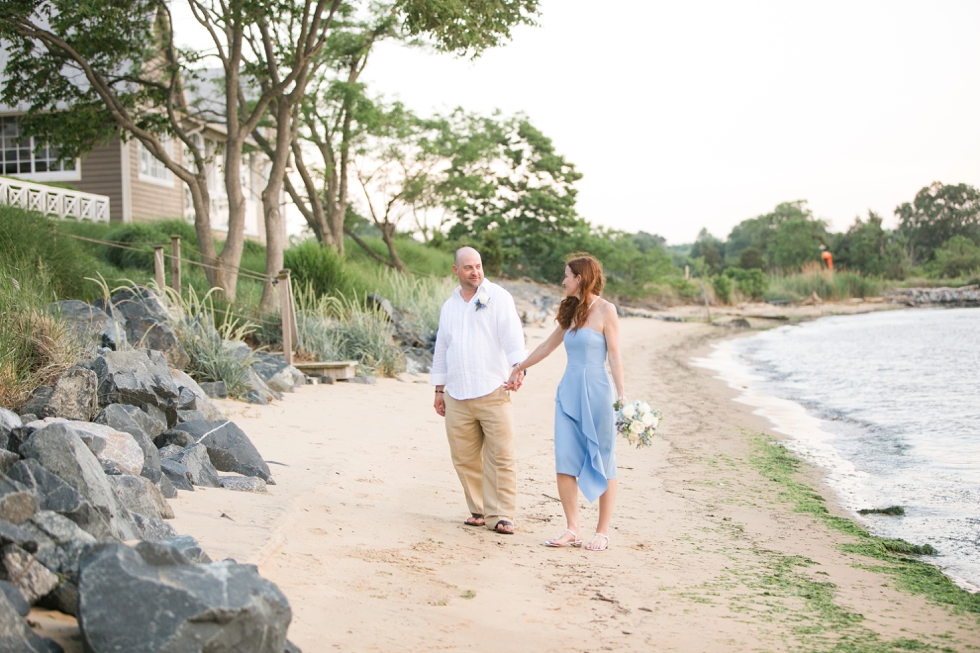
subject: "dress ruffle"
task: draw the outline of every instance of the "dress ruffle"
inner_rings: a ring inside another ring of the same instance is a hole
[[[599,374],[605,375],[605,369],[596,370],[582,367],[567,369],[557,391],[556,399],[559,409],[574,422],[579,432],[585,437],[586,455],[581,469],[578,474],[578,484],[584,496],[592,503],[607,490],[606,465],[600,449],[599,435],[596,428],[597,416],[593,414],[592,401],[608,403],[610,397],[591,397],[589,376]],[[603,384],[608,394],[608,381],[602,378]],[[556,432],[556,447],[558,438]]]

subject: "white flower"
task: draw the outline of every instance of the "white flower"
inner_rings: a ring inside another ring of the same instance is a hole
[[[638,421],[634,421],[630,426],[630,431],[638,435],[644,431],[646,427],[642,422]]]
[[[627,419],[632,419],[636,414],[636,408],[632,404],[628,404],[622,408],[622,415]]]
[[[638,406],[638,410],[642,413],[647,413],[651,412],[651,407],[645,402],[641,402]]]
[[[481,290],[478,295],[478,302],[485,306],[489,303],[489,295],[485,291]]]
[[[639,440],[638,435],[637,435],[633,433],[629,433],[627,436],[628,441],[632,444],[634,444]]]
[[[641,415],[640,419],[644,425],[650,427],[655,425],[656,419],[652,412],[646,412]]]

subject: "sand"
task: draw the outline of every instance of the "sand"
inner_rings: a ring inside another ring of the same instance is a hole
[[[522,390],[514,394],[520,502],[513,537],[462,525],[467,510],[450,459],[442,419],[432,410],[433,393],[425,378],[380,379],[376,385],[307,386],[268,407],[222,401],[221,408],[246,431],[271,465],[277,483],[265,496],[203,488],[171,500],[178,532],[194,535],[211,556],[253,563],[288,596],[294,613],[289,637],[307,653],[327,651],[770,651],[827,649],[841,635],[885,642],[903,638],[960,651],[980,644],[977,617],[958,615],[896,588],[892,577],[857,567],[875,562],[840,550],[837,545],[850,540],[780,499],[780,487],[750,467],[754,433],[766,433],[770,425],[734,401],[735,391],[689,362],[731,331],[701,324],[628,318],[621,321],[628,397],[645,399],[664,409],[663,437],[646,450],[619,446],[620,494],[608,552],[545,548],[541,543],[565,529],[554,481],[552,440],[553,396],[565,362],[561,349],[531,371]],[[804,473],[833,508],[832,492],[820,485],[819,470],[804,467]],[[598,510],[582,501],[586,540],[592,535]],[[529,350],[548,334],[544,328],[529,328]]]

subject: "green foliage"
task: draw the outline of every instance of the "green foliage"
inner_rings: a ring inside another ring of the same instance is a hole
[[[49,290],[48,297],[87,299],[96,298],[96,289],[84,279],[92,275],[101,268],[94,256],[75,240],[64,237],[57,237],[57,223],[39,214],[6,205],[0,204],[0,247],[7,272],[17,279],[27,278],[40,270],[42,280],[41,285]]]
[[[870,210],[868,220],[864,222],[857,218],[847,232],[839,235],[836,239],[832,250],[836,266],[869,275],[880,276],[891,279],[901,279],[906,276],[910,263],[900,236],[888,232],[882,228],[882,218]]]
[[[934,251],[934,261],[926,267],[944,278],[953,278],[980,273],[980,247],[971,239],[964,236],[954,236],[941,248]]]
[[[690,252],[691,259],[702,259],[703,266],[706,271],[711,274],[719,274],[724,267],[724,260],[725,244],[710,234],[706,229],[702,229]]]
[[[307,240],[284,251],[284,266],[290,270],[296,287],[310,287],[317,296],[350,294],[355,291],[354,283],[347,271],[343,260],[334,249],[321,246],[314,240]]]
[[[422,37],[436,49],[460,55],[471,54],[474,58],[487,49],[498,46],[511,38],[511,28],[517,25],[535,25],[534,17],[538,15],[539,0],[398,0],[394,9],[404,17],[402,28],[407,35],[414,37]]]
[[[791,218],[780,223],[776,228],[775,236],[771,246],[771,258],[775,267],[785,269],[794,269],[802,267],[805,263],[821,260],[821,245],[827,237],[826,226],[824,222],[807,218]]]
[[[46,307],[54,298],[54,287],[44,266],[19,265],[10,258],[4,257],[0,262],[0,407],[18,409],[39,385],[51,385],[62,372],[80,359],[83,348],[65,323]]]
[[[822,300],[838,300],[880,296],[886,286],[884,281],[877,277],[865,277],[859,273],[846,271],[834,272],[821,269],[815,264],[799,273],[786,275],[781,273],[769,275],[769,288],[764,293],[764,299],[769,300],[789,299],[796,301],[810,297],[815,292]]]
[[[747,298],[754,300],[762,299],[768,289],[769,279],[765,273],[760,269],[756,268],[751,269],[729,268],[725,270],[725,276],[734,280],[737,288],[740,293]]]
[[[963,236],[975,241],[980,238],[980,190],[967,184],[945,185],[939,182],[935,182],[917,193],[912,203],[903,203],[896,208],[895,213],[900,221],[900,231],[907,237],[915,263],[922,263],[932,259],[934,251],[955,236]]]
[[[765,266],[765,262],[758,248],[750,246],[745,249],[739,254],[738,263],[738,267],[747,270],[757,269],[762,270]]]
[[[731,304],[731,296],[733,288],[733,284],[730,276],[724,275],[719,275],[712,278],[712,285],[716,296],[719,301],[724,304]]]
[[[396,237],[394,244],[400,259],[408,270],[413,273],[423,275],[433,275],[441,277],[452,274],[453,252],[446,248],[440,247],[430,243],[422,243],[410,237]],[[362,264],[373,268],[377,266],[365,252],[348,240],[346,259],[349,264]],[[378,253],[383,255],[386,251],[386,247],[381,237],[369,236],[361,236],[362,240]]]

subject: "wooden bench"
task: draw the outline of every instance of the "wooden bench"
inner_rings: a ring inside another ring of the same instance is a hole
[[[293,366],[305,374],[329,377],[335,380],[347,380],[355,377],[357,361],[330,361],[326,362],[316,362],[294,363]]]

